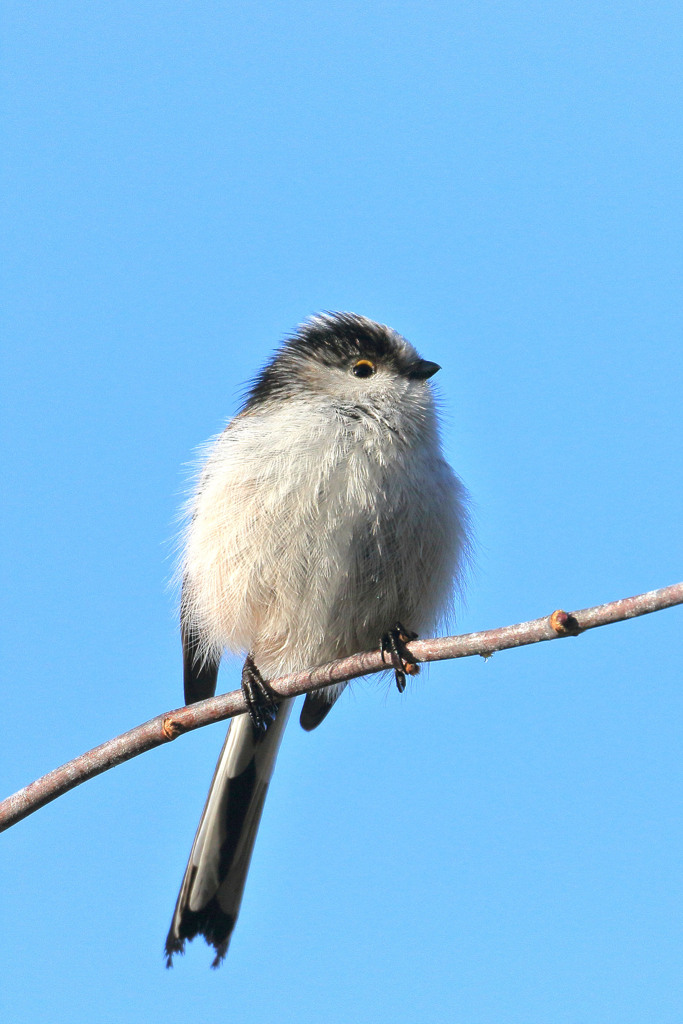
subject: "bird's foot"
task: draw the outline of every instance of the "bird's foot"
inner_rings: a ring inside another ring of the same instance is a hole
[[[258,734],[265,733],[269,726],[273,721],[277,712],[279,705],[273,692],[261,675],[251,655],[248,655],[243,666],[241,685],[254,730]]]
[[[397,689],[401,692],[405,691],[406,681],[406,675],[417,675],[420,669],[416,660],[406,646],[407,643],[418,638],[418,634],[411,630],[407,629],[398,621],[392,628],[382,635],[380,642],[380,651],[383,663],[385,659],[385,654],[389,652],[395,673]]]

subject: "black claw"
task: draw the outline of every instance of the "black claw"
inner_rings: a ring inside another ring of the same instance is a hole
[[[418,663],[410,651],[406,648],[406,643],[418,638],[418,634],[411,630],[407,629],[398,621],[394,627],[387,631],[380,639],[380,650],[382,661],[386,661],[385,654],[389,652],[395,673],[397,689],[401,693],[406,689],[406,674],[415,675],[420,671]]]
[[[258,734],[265,733],[269,726],[273,722],[279,706],[267,682],[263,679],[250,654],[246,659],[243,667],[241,684],[254,730]]]

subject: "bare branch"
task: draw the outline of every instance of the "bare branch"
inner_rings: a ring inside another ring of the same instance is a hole
[[[238,690],[162,714],[139,726],[83,754],[35,781],[0,803],[0,832],[71,789],[121,763],[174,739],[184,733],[247,712],[242,692]],[[636,596],[570,613],[559,610],[545,617],[492,630],[449,637],[411,642],[408,647],[418,661],[427,662],[479,655],[486,657],[501,650],[579,634],[589,629],[638,616],[683,603],[683,582]],[[309,671],[285,676],[269,684],[281,697],[294,697],[326,685],[378,672],[387,668],[378,650],[354,655]]]

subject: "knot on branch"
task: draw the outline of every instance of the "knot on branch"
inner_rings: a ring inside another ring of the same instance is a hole
[[[553,611],[549,618],[549,623],[552,629],[560,636],[576,636],[582,631],[575,617],[560,609]]]
[[[173,740],[186,731],[178,720],[171,717],[170,715],[163,719],[162,730],[164,737],[169,740]]]

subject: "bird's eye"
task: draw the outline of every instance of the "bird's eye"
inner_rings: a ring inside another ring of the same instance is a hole
[[[365,359],[361,359],[354,364],[352,371],[355,376],[359,378],[367,378],[373,375],[376,370],[375,364],[369,360]]]

